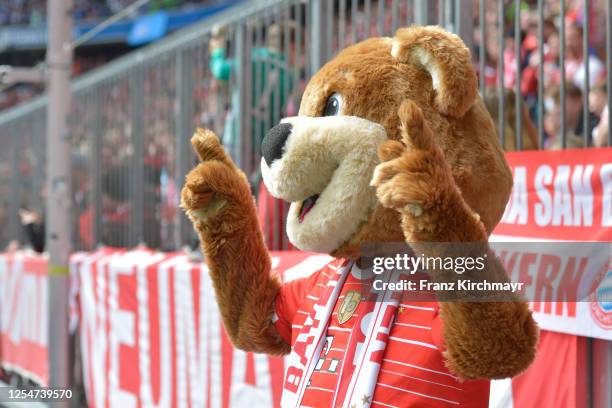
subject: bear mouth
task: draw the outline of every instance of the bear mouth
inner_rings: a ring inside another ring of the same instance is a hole
[[[291,124],[292,130],[283,147],[281,156],[267,163],[264,156],[261,160],[262,179],[272,196],[290,203],[290,210],[286,218],[287,234],[291,243],[299,249],[314,252],[331,253],[352,237],[370,217],[377,204],[376,192],[369,184],[375,167],[379,162],[377,151],[379,146],[388,140],[385,129],[382,125],[356,116],[318,117],[301,116],[283,119],[283,123]]]
[[[315,205],[320,195],[316,194],[307,198],[300,203],[300,208],[298,213],[298,217],[299,223],[302,223],[305,217],[312,209]]]

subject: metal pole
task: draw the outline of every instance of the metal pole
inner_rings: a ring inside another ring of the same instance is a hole
[[[498,22],[499,26],[499,43],[498,66],[499,88],[498,96],[499,100],[498,124],[500,141],[503,149],[505,146],[505,102],[504,79],[504,22],[505,24],[504,15],[504,0],[499,0],[498,5],[499,18]]]
[[[589,28],[590,30],[589,19],[590,3],[588,0],[584,0],[584,7],[583,11],[584,15],[583,36],[583,54],[585,73],[583,99],[583,143],[584,147],[588,147],[588,143],[590,131],[590,121],[589,98],[590,83],[589,66]]]
[[[326,54],[325,45],[322,40],[324,31],[325,21],[324,15],[325,9],[322,0],[313,0],[311,4],[311,16],[310,39],[311,43],[310,52],[310,72],[315,73],[324,63]]]
[[[22,229],[20,223],[19,209],[21,205],[20,200],[21,200],[20,187],[21,182],[20,161],[20,144],[21,140],[19,138],[22,132],[22,124],[20,120],[17,127],[16,125],[17,132],[12,135],[6,135],[10,138],[12,159],[11,162],[11,169],[10,188],[11,196],[9,200],[9,216],[8,221],[9,239],[21,242]]]
[[[192,68],[194,64],[193,59],[193,49],[181,50],[176,53],[176,68],[175,72],[177,112],[176,113],[177,120],[175,122],[176,142],[175,149],[176,157],[175,170],[175,178],[179,191],[183,186],[184,176],[189,171],[191,154],[190,153],[190,136],[193,131],[192,126],[193,114],[193,80]],[[182,214],[178,214],[175,226],[174,243],[175,250],[185,245],[189,244],[189,234],[192,228],[186,216]],[[232,152],[233,154],[238,150],[232,145]],[[232,158],[238,162],[240,161],[237,157]]]
[[[295,37],[294,65],[293,70],[294,86],[299,88],[299,83],[301,79],[301,67],[305,66],[305,57],[302,52],[302,48],[303,36],[306,34],[303,32],[302,19],[302,6],[300,1],[298,0],[294,6],[294,12],[296,24]]]
[[[515,40],[515,58],[516,64],[515,87],[515,150],[520,151],[523,149],[522,142],[522,127],[521,92],[521,41],[520,8],[521,0],[515,0],[515,34],[514,32]]]
[[[456,25],[457,29],[457,33],[462,39],[471,52],[475,51],[474,50],[474,26],[473,9],[471,3],[467,4],[461,1],[457,1],[456,17],[457,21]]]
[[[333,6],[334,7],[333,2],[327,1],[326,4],[326,25],[325,29],[326,39],[326,56],[325,60],[327,61],[331,59],[335,53],[334,44],[334,16],[335,18]],[[287,37],[285,43],[286,48],[289,43],[289,38]],[[289,58],[285,58],[287,63],[290,61]],[[285,78],[289,78],[289,75],[285,75]],[[288,87],[285,88],[287,91]]]
[[[414,0],[410,0],[406,2],[406,18],[405,27],[408,27],[414,24],[414,5],[415,1]],[[366,19],[367,22],[370,19]]]
[[[276,75],[276,79],[267,79],[274,81],[273,85],[276,89],[273,94],[273,104],[272,115],[273,123],[267,123],[266,130],[271,128],[277,124],[280,120],[282,111],[280,94],[281,84],[281,72],[283,72],[285,78],[287,73],[282,65],[287,63],[287,60],[283,61],[276,60],[269,63],[270,67]],[[279,235],[279,223],[278,216],[280,200],[273,200],[273,209],[272,214],[267,213],[268,222],[271,214],[273,228],[272,237],[272,246],[274,250],[280,250],[281,237]],[[281,9],[280,8],[274,13],[275,22],[279,30],[283,26],[282,21]],[[320,4],[321,12],[320,17],[324,27],[327,21],[325,18],[325,9],[324,4]],[[277,52],[281,52],[281,39],[279,34],[276,38],[276,45]],[[323,27],[319,37],[320,42],[325,44],[325,30]],[[326,60],[326,48],[324,45],[321,57],[323,64]],[[262,140],[264,134],[258,141],[259,147]],[[266,115],[268,121],[271,115]],[[257,159],[262,159],[260,154]]]
[[[543,14],[544,0],[538,0],[537,10],[538,14],[538,55],[539,59],[538,74],[538,101],[537,105],[538,135],[538,148],[542,150],[544,139],[544,130],[543,121],[544,111],[543,107],[544,103],[544,21]]]
[[[371,0],[365,0],[364,9],[364,34],[365,38],[369,38],[371,34],[370,29],[371,31]]]
[[[380,36],[384,36],[385,34],[384,19],[384,1],[378,1],[377,23],[377,27],[378,35]],[[414,0],[418,2],[423,1],[421,0]],[[341,6],[343,3],[343,1],[341,1]],[[341,20],[342,18],[342,14],[341,15]],[[342,12],[342,9],[340,9],[341,11]]]
[[[94,122],[95,129],[91,133],[93,149],[90,155],[92,174],[91,173],[92,191],[92,197],[94,213],[93,226],[93,243],[95,247],[102,243],[102,203],[103,199],[102,188],[102,156],[104,128],[104,120],[102,112],[98,112],[95,117]],[[98,93],[92,91],[92,95],[87,99],[91,102],[90,108],[95,106],[94,98],[102,98],[103,107],[108,101],[108,92]],[[95,248],[87,248],[91,250]]]
[[[565,90],[566,90],[565,83],[566,82],[565,75],[565,49],[566,45],[565,36],[565,0],[561,0],[560,4],[561,6],[560,33],[560,48],[559,52],[561,81],[560,86],[560,98],[559,102],[560,106],[560,116],[561,124],[560,122],[561,142],[562,148],[565,149],[567,144],[566,137],[566,130],[565,115],[566,111]]]
[[[236,29],[236,59],[237,61],[235,74],[236,76],[236,91],[238,94],[237,98],[239,102],[237,107],[231,107],[236,110],[236,124],[238,135],[236,142],[237,144],[236,150],[240,153],[240,159],[236,164],[246,171],[248,175],[253,168],[252,147],[252,143],[253,139],[251,126],[252,122],[251,99],[251,72],[252,72],[250,55],[251,49],[251,41],[250,43],[251,30],[247,30],[246,23],[240,23]]]
[[[608,108],[608,124],[612,123],[612,0],[607,0],[606,15],[607,24],[606,25],[606,46],[607,50],[606,54],[607,80],[607,96],[608,100],[607,104]],[[609,127],[608,132],[608,146],[612,146],[612,127]]]
[[[42,194],[45,181],[45,151],[46,147],[45,138],[45,116],[44,112],[38,110],[33,114],[32,133],[32,142],[34,145],[34,149],[36,160],[33,182],[33,191],[35,200],[41,200],[37,203],[33,203],[33,208],[41,214],[43,214],[45,207]]]
[[[339,25],[338,32],[339,40],[338,42],[340,51],[345,47],[346,31],[345,33],[346,27],[346,0],[339,0]],[[311,7],[314,11],[316,8],[316,4],[312,3]],[[310,30],[314,30],[314,27],[311,27]],[[321,1],[317,0],[315,1]],[[384,11],[383,14],[384,17]],[[380,12],[380,7],[379,10]]]
[[[131,140],[134,151],[131,163],[129,170],[131,174],[125,174],[122,176],[130,179],[129,183],[131,196],[130,228],[129,246],[136,246],[145,243],[144,230],[144,199],[145,179],[144,156],[145,152],[144,127],[144,108],[142,102],[145,98],[144,91],[144,76],[146,72],[144,67],[136,67],[130,74],[130,87],[131,121],[132,125],[131,134]],[[122,186],[121,181],[118,185]]]
[[[445,13],[446,11],[446,7],[445,0],[438,0],[437,9],[437,19],[438,17],[437,25],[441,26],[442,27],[446,27],[446,17]],[[414,0],[415,16],[416,18],[416,9],[418,0]]]
[[[49,101],[47,111],[47,183],[48,199],[46,217],[47,230],[46,243],[49,254],[48,268],[49,278],[49,306],[48,311],[49,321],[54,323],[49,325],[48,338],[49,387],[69,387],[72,382],[70,358],[68,319],[68,261],[71,249],[70,206],[71,208],[70,156],[71,148],[67,125],[67,120],[71,103],[71,94],[70,81],[72,58],[72,49],[70,45],[72,34],[72,0],[49,0],[47,4],[48,26],[48,49],[46,58],[48,67],[48,89]],[[61,402],[56,406],[69,407],[69,402]]]
[[[357,41],[357,26],[359,19],[358,21],[357,12],[358,14],[357,5],[357,0],[351,0],[351,8],[350,12],[351,26],[351,44],[355,44]]]
[[[436,5],[434,1],[420,0],[414,0],[414,10],[415,20],[416,24],[421,25],[426,25],[435,24],[436,10]],[[441,21],[440,24],[444,24]]]
[[[479,78],[480,82],[480,92],[482,97],[485,98],[486,76],[486,33],[486,4],[485,0],[479,0],[479,26],[480,35],[479,58],[479,68],[480,74]]]
[[[396,0],[392,0],[391,9],[391,16],[392,20],[391,23],[392,27],[391,31],[393,35],[394,35],[398,27],[398,16],[399,12],[398,5],[398,1]],[[354,27],[355,23],[353,23]]]

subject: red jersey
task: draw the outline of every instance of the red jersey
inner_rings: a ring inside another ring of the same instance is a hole
[[[445,407],[454,406],[488,408],[489,390],[489,381],[460,381],[446,368],[442,354],[444,347],[441,319],[437,302],[410,302],[402,301],[390,332],[373,395],[363,395],[363,406],[380,407]],[[347,381],[356,367],[352,362],[359,350],[348,350],[349,339],[362,329],[355,324],[372,308],[372,301],[363,300],[347,314],[345,297],[359,298],[356,294],[362,284],[353,274],[349,273],[335,305],[325,336],[325,343],[308,383],[300,405],[311,407],[333,407],[336,394],[346,393]],[[335,260],[309,277],[286,283],[274,303],[277,319],[275,323],[277,330],[287,343],[294,345],[299,330],[323,291],[331,275],[330,268],[337,268],[343,261]]]

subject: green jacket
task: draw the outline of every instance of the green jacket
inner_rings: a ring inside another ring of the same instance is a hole
[[[261,141],[269,129],[278,123],[282,116],[282,111],[289,99],[294,84],[293,71],[288,67],[283,54],[272,51],[266,48],[253,48],[250,55],[251,61],[251,125],[253,147],[258,151]],[[212,51],[210,58],[210,67],[213,77],[219,80],[228,81],[236,68],[236,60],[227,58],[225,49],[219,48]],[[238,135],[235,115],[230,113],[225,126],[223,141],[228,148],[236,144]],[[232,106],[238,102],[236,88],[232,93]],[[230,111],[235,113],[235,108]]]

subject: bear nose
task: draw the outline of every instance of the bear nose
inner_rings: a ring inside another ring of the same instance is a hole
[[[282,123],[273,127],[264,138],[262,142],[262,154],[268,166],[271,166],[272,162],[282,157],[283,152],[283,148],[289,135],[291,134],[292,129],[292,125],[288,123]]]

